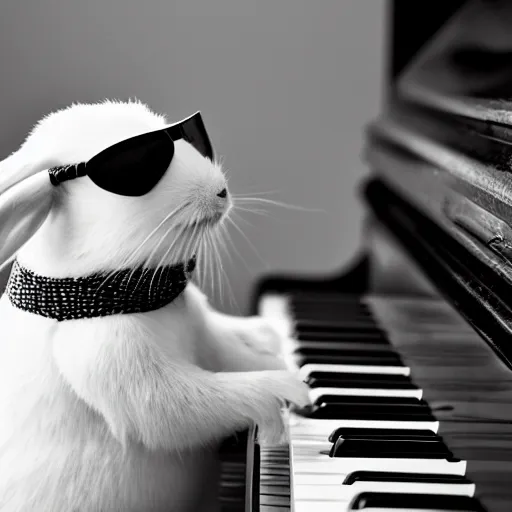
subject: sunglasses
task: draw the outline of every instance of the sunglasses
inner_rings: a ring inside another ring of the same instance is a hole
[[[51,183],[56,186],[61,182],[83,176],[88,176],[97,186],[111,193],[127,196],[143,196],[152,190],[165,174],[174,156],[174,141],[182,139],[188,142],[203,156],[213,161],[214,155],[213,148],[209,138],[200,112],[197,112],[191,116],[177,123],[163,129],[143,134],[124,140],[109,147],[97,154],[88,161],[67,166],[55,167],[49,169]]]

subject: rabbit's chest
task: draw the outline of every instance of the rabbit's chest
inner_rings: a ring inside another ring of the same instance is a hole
[[[82,370],[81,362],[90,350],[97,350],[98,345],[116,338],[123,345],[123,338],[134,336],[147,338],[159,346],[160,352],[170,360],[196,364],[198,357],[197,329],[188,316],[185,303],[178,301],[169,306],[138,316],[120,315],[83,321],[57,322],[13,308],[3,296],[0,300],[0,316],[2,327],[0,334],[0,407],[3,419],[0,423],[0,437],[6,438],[30,418],[38,417],[55,419],[64,416],[69,417],[70,412],[76,410],[74,397],[66,385],[57,367],[53,352],[53,345],[56,338],[63,338],[77,349],[69,352],[78,373]],[[125,356],[130,357],[128,351]]]

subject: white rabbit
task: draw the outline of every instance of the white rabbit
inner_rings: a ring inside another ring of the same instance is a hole
[[[261,318],[234,318],[212,310],[202,292],[190,282],[180,296],[164,307],[152,311],[59,321],[15,307],[6,293],[0,299],[0,511],[5,512],[180,512],[217,510],[217,450],[220,440],[255,423],[268,441],[277,441],[282,434],[281,406],[285,400],[304,407],[308,402],[307,387],[288,371],[271,349],[281,335]],[[87,176],[52,186],[48,172],[49,167],[84,162],[109,146],[130,137],[164,128],[170,123],[139,102],[107,102],[90,105],[78,104],[51,114],[39,122],[19,150],[0,163],[0,266],[15,256],[19,264],[38,275],[57,278],[85,276],[149,262],[168,265],[181,262],[197,250],[207,230],[216,230],[232,206],[229,194],[220,200],[218,194],[227,184],[219,164],[204,157],[186,140],[176,140],[173,161],[153,190],[139,197],[120,196],[102,189]]]

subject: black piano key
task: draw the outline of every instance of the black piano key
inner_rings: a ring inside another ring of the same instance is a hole
[[[391,406],[395,408],[400,407],[405,407],[410,408],[415,407],[419,409],[423,412],[428,412],[432,413],[431,409],[426,401],[411,397],[360,396],[340,395],[334,395],[326,394],[320,396],[314,401],[313,406],[320,405],[323,403],[351,407],[366,407],[372,409],[379,407]]]
[[[345,435],[347,434],[332,436],[336,440],[332,442],[336,443],[339,439],[352,440],[365,440],[378,439],[388,441],[424,441],[428,440],[436,442],[442,442],[442,437],[436,435],[433,437],[427,437],[423,435],[415,435],[413,434],[406,436],[390,434],[386,435],[374,435],[361,433],[359,434]],[[380,430],[379,428],[374,430]]]
[[[307,327],[322,326],[320,327],[329,326],[336,328],[346,328],[352,326],[356,328],[360,327],[364,329],[372,329],[384,332],[371,316],[355,314],[342,316],[335,314],[325,314],[325,312],[313,314],[304,311],[304,314],[294,315],[295,321]]]
[[[356,314],[349,316],[341,317],[334,314],[329,314],[325,312],[319,313],[304,312],[303,314],[294,314],[294,317],[300,324],[308,327],[325,324],[333,326],[337,328],[348,328],[350,327],[381,330],[377,324],[369,317],[365,315]]]
[[[441,484],[465,484],[467,485],[472,483],[469,479],[464,476],[458,475],[440,474],[393,472],[365,471],[357,471],[349,474],[343,482],[343,485],[351,485],[356,482],[393,482],[416,483]]]
[[[350,510],[362,510],[369,508],[409,509],[411,511],[418,509],[422,510],[429,509],[434,509],[446,511],[486,512],[477,499],[465,496],[403,493],[381,493],[363,492],[356,497],[350,506]]]
[[[309,324],[315,325],[315,323],[326,322],[337,325],[357,325],[373,327],[378,329],[380,327],[376,323],[373,318],[364,312],[359,312],[355,311],[351,313],[345,312],[346,314],[342,316],[338,312],[333,310],[315,311],[294,311],[293,313],[295,320]]]
[[[349,406],[354,405],[371,407],[388,405],[393,406],[403,406],[418,407],[423,409],[430,410],[428,403],[426,401],[412,397],[365,396],[360,396],[330,395],[326,394],[319,397],[319,403],[329,403]]]
[[[437,421],[431,413],[429,408],[412,406],[388,405],[377,405],[370,407],[366,404],[358,405],[355,404],[345,405],[337,403],[324,403],[314,406],[304,414],[313,419],[353,419],[383,421]]]
[[[392,346],[379,343],[375,343],[367,341],[363,341],[349,340],[345,341],[331,340],[309,340],[307,341],[294,339],[294,345],[297,347],[296,350],[321,350],[332,353],[341,352],[370,353],[395,354],[399,356]]]
[[[392,350],[373,350],[375,351],[358,350],[354,348],[345,349],[341,347],[335,350],[331,348],[311,347],[302,347],[298,346],[294,351],[294,354],[307,358],[309,356],[326,356],[330,357],[334,356],[358,357],[365,358],[388,359],[392,362],[397,361],[401,361],[400,355]]]
[[[329,303],[334,304],[339,304],[347,306],[352,304],[364,308],[369,307],[361,299],[361,295],[357,294],[345,293],[339,291],[325,290],[320,290],[316,291],[312,289],[308,289],[307,292],[298,290],[288,295],[293,304],[305,304],[305,306]]]
[[[385,357],[348,355],[350,354],[341,355],[328,353],[323,355],[305,355],[295,354],[294,359],[297,365],[300,367],[306,364],[339,364],[363,366],[405,366],[399,356]]]
[[[396,382],[369,378],[365,379],[349,378],[345,379],[341,378],[337,379],[327,379],[311,377],[307,377],[306,383],[312,388],[338,388],[342,389],[347,388],[376,389],[411,389],[409,390],[419,389],[411,382],[404,382],[400,381]]]
[[[391,439],[395,438],[416,439],[430,438],[437,439],[442,439],[437,434],[430,430],[426,430],[422,429],[418,430],[410,429],[381,429],[367,428],[341,427],[336,429],[330,434],[329,439],[330,442],[335,443],[339,437],[347,438],[348,439],[352,437],[363,438],[382,438]]]
[[[323,303],[320,301],[315,304],[300,305],[292,300],[290,306],[294,313],[315,316],[331,315],[336,318],[350,318],[353,316],[364,316],[374,321],[374,316],[367,306],[359,304],[353,304],[345,303],[344,305]]]
[[[327,316],[338,321],[357,319],[360,319],[377,326],[373,313],[366,307],[362,307],[359,305],[354,307],[346,306],[342,308],[336,305],[324,305],[319,308],[303,308],[300,310],[306,318],[312,317],[314,318]],[[297,307],[294,311],[299,311]]]
[[[295,345],[297,346],[297,350],[322,350],[328,352],[359,352],[363,353],[380,352],[383,354],[398,354],[391,345],[387,345],[380,343],[374,343],[367,340],[359,341],[361,340],[346,339],[348,340],[310,340],[306,341],[302,340],[295,340]]]
[[[289,302],[291,309],[295,312],[301,312],[321,315],[322,314],[329,313],[338,318],[350,317],[350,315],[365,315],[372,319],[375,319],[370,309],[366,304],[345,302],[343,303],[325,301],[319,298],[318,301],[310,302],[309,304],[305,302],[303,304],[293,299]]]
[[[335,331],[302,330],[304,331],[296,331],[295,339],[309,341],[341,341],[365,342],[378,343],[384,346],[391,346],[388,339],[380,332],[369,331],[361,332],[352,330],[345,332]]]
[[[297,318],[294,325],[296,330],[299,332],[305,332],[312,331],[323,332],[327,331],[332,332],[336,332],[341,334],[350,332],[362,334],[372,334],[386,337],[386,333],[373,324],[362,321],[350,320],[351,321],[319,320],[306,320]]]
[[[351,304],[366,308],[367,306],[365,302],[362,302],[360,294],[344,293],[340,291],[326,290],[320,290],[308,289],[307,292],[298,290],[289,295],[291,301],[295,304],[300,304],[311,305],[330,303],[347,305],[351,305]]]
[[[401,397],[386,397],[356,396],[324,395],[324,397],[319,397],[319,400],[314,404],[319,406],[326,405],[338,407],[369,409],[383,411],[387,409],[392,409],[398,412],[402,410],[407,411],[412,414],[427,412],[432,413],[429,405],[423,400],[419,400],[415,398]]]
[[[326,307],[329,305],[333,305],[342,306],[345,310],[349,308],[359,308],[369,312],[369,309],[366,303],[362,302],[361,295],[343,293],[308,290],[307,293],[298,291],[288,295],[291,303],[295,308],[302,306],[309,308],[322,307]]]
[[[418,389],[408,376],[399,375],[351,373],[323,372],[315,371],[309,374],[305,381],[311,388],[320,387],[347,388],[363,388],[386,389]]]
[[[346,457],[377,458],[409,458],[432,459],[442,459],[453,460],[453,455],[443,442],[435,439],[425,439],[421,441],[377,439],[346,439],[340,436],[332,447],[329,456],[336,458]]]

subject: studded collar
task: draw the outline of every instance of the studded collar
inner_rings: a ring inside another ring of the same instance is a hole
[[[123,269],[109,276],[105,273],[97,273],[82,277],[55,278],[38,275],[23,266],[16,260],[14,261],[6,290],[9,299],[14,306],[23,310],[60,321],[120,314],[139,313],[158,309],[172,302],[183,292],[195,267],[196,262],[195,257],[185,263],[151,269]]]

